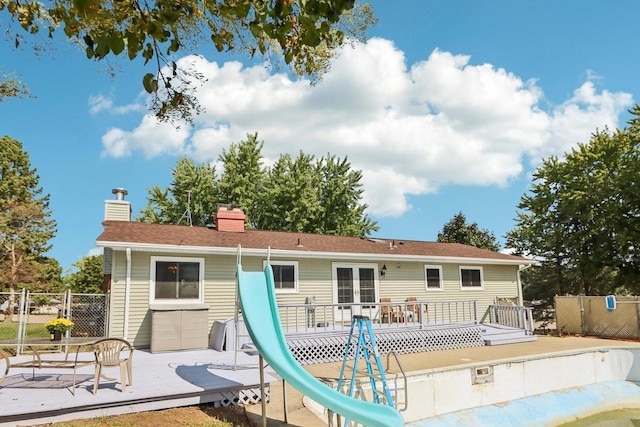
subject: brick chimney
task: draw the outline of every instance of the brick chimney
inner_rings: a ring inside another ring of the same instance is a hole
[[[215,223],[217,231],[228,232],[245,232],[245,215],[243,211],[239,206],[219,204],[215,216]]]
[[[124,198],[128,193],[124,188],[114,188],[111,193],[115,195],[115,199],[109,200],[105,200],[105,212],[104,221],[131,221],[131,205],[129,201],[125,201]]]

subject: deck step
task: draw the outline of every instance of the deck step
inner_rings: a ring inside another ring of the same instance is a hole
[[[486,346],[490,346],[510,344],[528,342],[536,341],[537,337],[534,335],[523,335],[519,337],[499,337],[485,338],[484,341]]]
[[[509,344],[536,341],[537,339],[536,335],[527,334],[525,330],[501,325],[491,324],[483,324],[482,329],[483,339],[486,346],[491,346]]]

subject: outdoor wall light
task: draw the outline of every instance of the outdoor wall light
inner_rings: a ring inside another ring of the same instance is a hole
[[[386,265],[383,265],[383,266],[380,272],[381,277],[385,277],[386,275],[387,269]]]

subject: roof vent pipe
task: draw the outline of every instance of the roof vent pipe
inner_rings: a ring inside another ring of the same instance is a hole
[[[114,188],[111,193],[115,195],[115,199],[118,200],[122,201],[128,193],[129,192],[125,189],[123,188]]]

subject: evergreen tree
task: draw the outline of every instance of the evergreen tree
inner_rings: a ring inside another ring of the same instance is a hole
[[[148,191],[147,204],[138,217],[137,221],[152,223],[177,224],[188,224],[188,219],[185,214],[189,208],[193,225],[204,226],[214,223],[214,216],[218,200],[218,184],[215,167],[205,164],[195,164],[194,160],[187,157],[177,160],[176,167],[172,169],[173,180],[170,187],[163,190],[157,185]]]
[[[263,189],[266,173],[262,165],[262,149],[264,142],[258,140],[257,131],[254,135],[248,134],[246,141],[241,141],[237,144],[232,143],[228,150],[224,150],[219,158],[223,165],[224,169],[219,182],[219,200],[223,203],[235,204],[242,207],[246,215],[246,222],[252,228],[258,227],[261,222],[262,206],[264,201],[262,197]]]
[[[22,287],[33,289],[41,280],[51,264],[49,260],[43,256],[50,248],[49,242],[56,234],[56,222],[48,218],[52,213],[49,209],[49,195],[43,195],[43,190],[39,186],[39,177],[31,166],[28,154],[23,149],[21,143],[4,135],[0,140],[0,280],[6,291],[15,292]],[[13,309],[13,297],[10,297],[9,311]],[[12,318],[8,315],[5,320]]]

